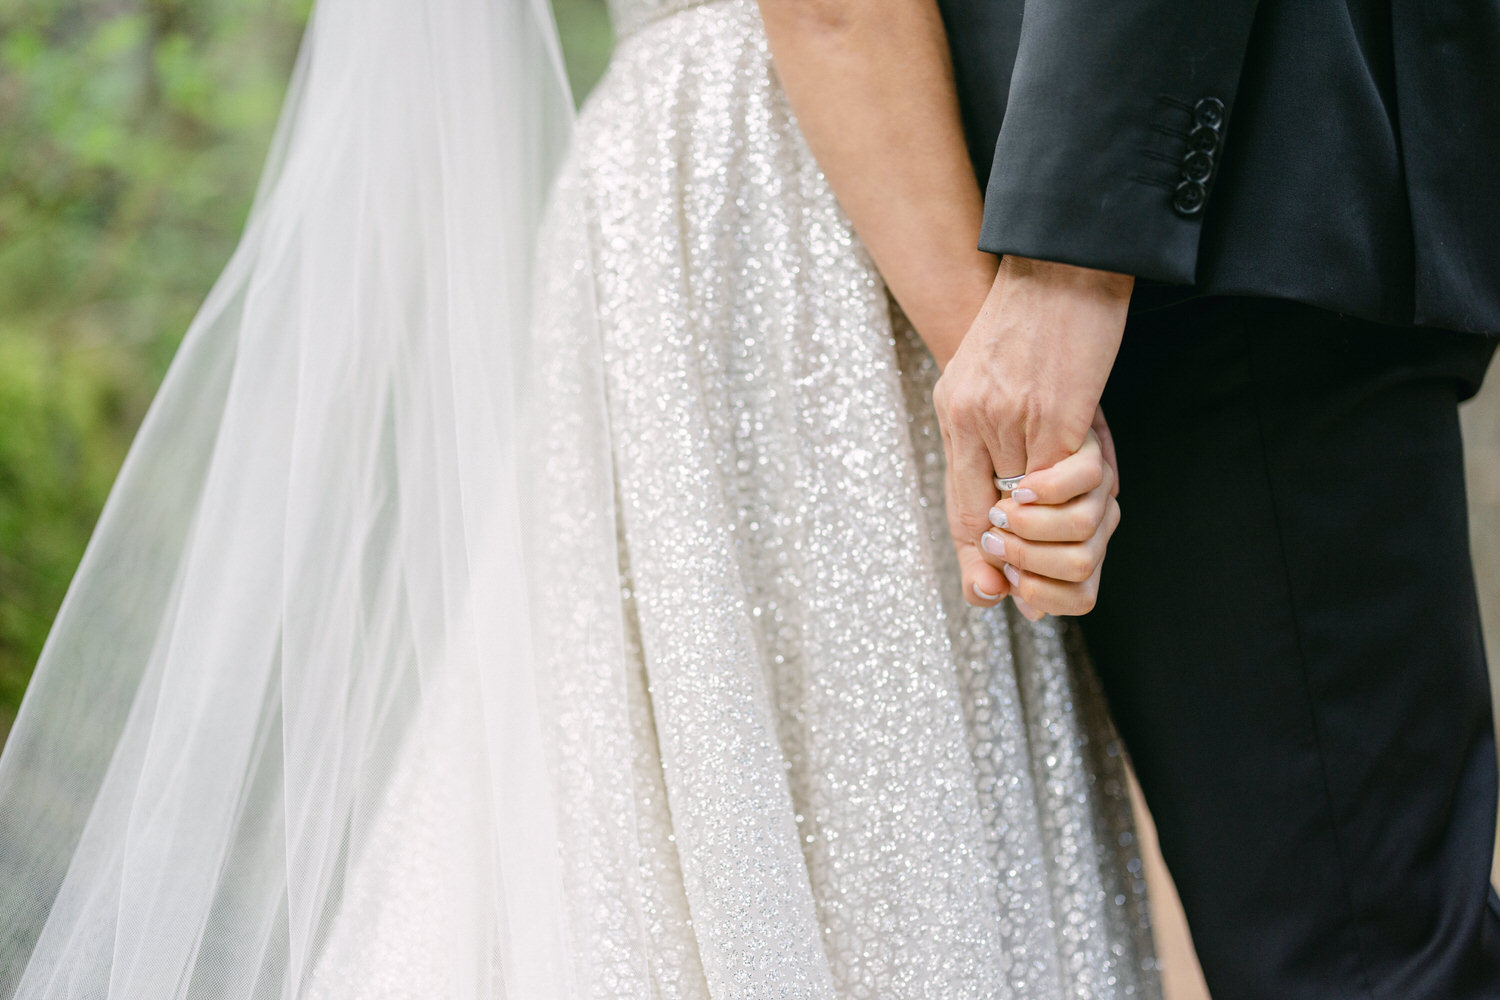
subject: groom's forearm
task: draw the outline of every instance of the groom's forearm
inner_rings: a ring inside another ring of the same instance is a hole
[[[1211,196],[1220,153],[1227,134],[1256,2],[1252,0],[1206,3],[1201,0],[1049,0],[1026,4],[1006,108],[988,184],[980,246],[989,252],[1060,262],[1175,283],[1193,282],[1204,209]]]

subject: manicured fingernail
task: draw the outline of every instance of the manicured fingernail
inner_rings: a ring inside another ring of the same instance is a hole
[[[981,535],[980,546],[988,554],[1003,558],[1005,553],[1004,540],[995,531],[986,531]]]
[[[996,527],[1002,529],[1008,529],[1008,519],[1004,510],[997,506],[990,508],[989,515],[990,523]]]
[[[976,581],[972,586],[973,592],[982,599],[988,601],[998,600],[1001,594],[990,594],[985,592]]]
[[[1011,597],[1017,609],[1025,617],[1033,621],[1039,620],[1042,616],[1018,595],[1012,594]]]
[[[1020,504],[1030,503],[1036,501],[1037,495],[1035,491],[1029,488],[1018,488],[1011,494],[1011,499]]]
[[[1007,563],[1002,567],[1002,571],[1007,580],[1011,583],[1012,587],[1018,586],[1020,581],[1019,574],[1015,567]]]

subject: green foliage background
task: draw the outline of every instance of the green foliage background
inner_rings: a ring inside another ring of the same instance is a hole
[[[0,740],[6,730],[123,456],[184,331],[237,242],[277,114],[311,0],[0,0]],[[555,6],[576,94],[587,93],[606,61],[612,38],[602,0],[556,0]]]

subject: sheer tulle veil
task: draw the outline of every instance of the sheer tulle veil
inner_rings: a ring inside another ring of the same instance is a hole
[[[406,750],[416,741],[458,811],[428,835],[424,953],[432,964],[420,982],[359,995],[544,998],[573,996],[544,730],[547,627],[537,617],[529,511],[541,501],[532,488],[527,370],[535,239],[572,124],[572,105],[546,0],[319,0],[306,36],[263,180],[241,244],[189,330],[127,460],[55,624],[0,764],[0,998],[263,998],[319,995],[318,966],[337,930]],[[589,577],[588,525],[613,526],[610,462],[602,428],[582,426],[572,461],[597,473],[579,494],[578,578],[609,579],[610,566]],[[608,649],[611,623],[602,622],[590,648]],[[592,336],[589,308],[578,308],[580,338]],[[587,303],[592,277],[580,267],[578,297]]]

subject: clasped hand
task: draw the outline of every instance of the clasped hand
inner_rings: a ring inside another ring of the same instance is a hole
[[[1124,275],[1006,256],[981,311],[941,376],[933,394],[947,457],[946,495],[949,524],[962,573],[965,598],[973,605],[991,606],[1009,594],[1023,614],[1034,621],[1045,613],[1079,615],[1094,608],[1107,541],[1119,523],[1118,476],[1112,441],[1098,404],[1121,341],[1133,279]],[[1002,498],[993,476],[1013,477],[1024,472],[1025,478],[1012,495]]]

